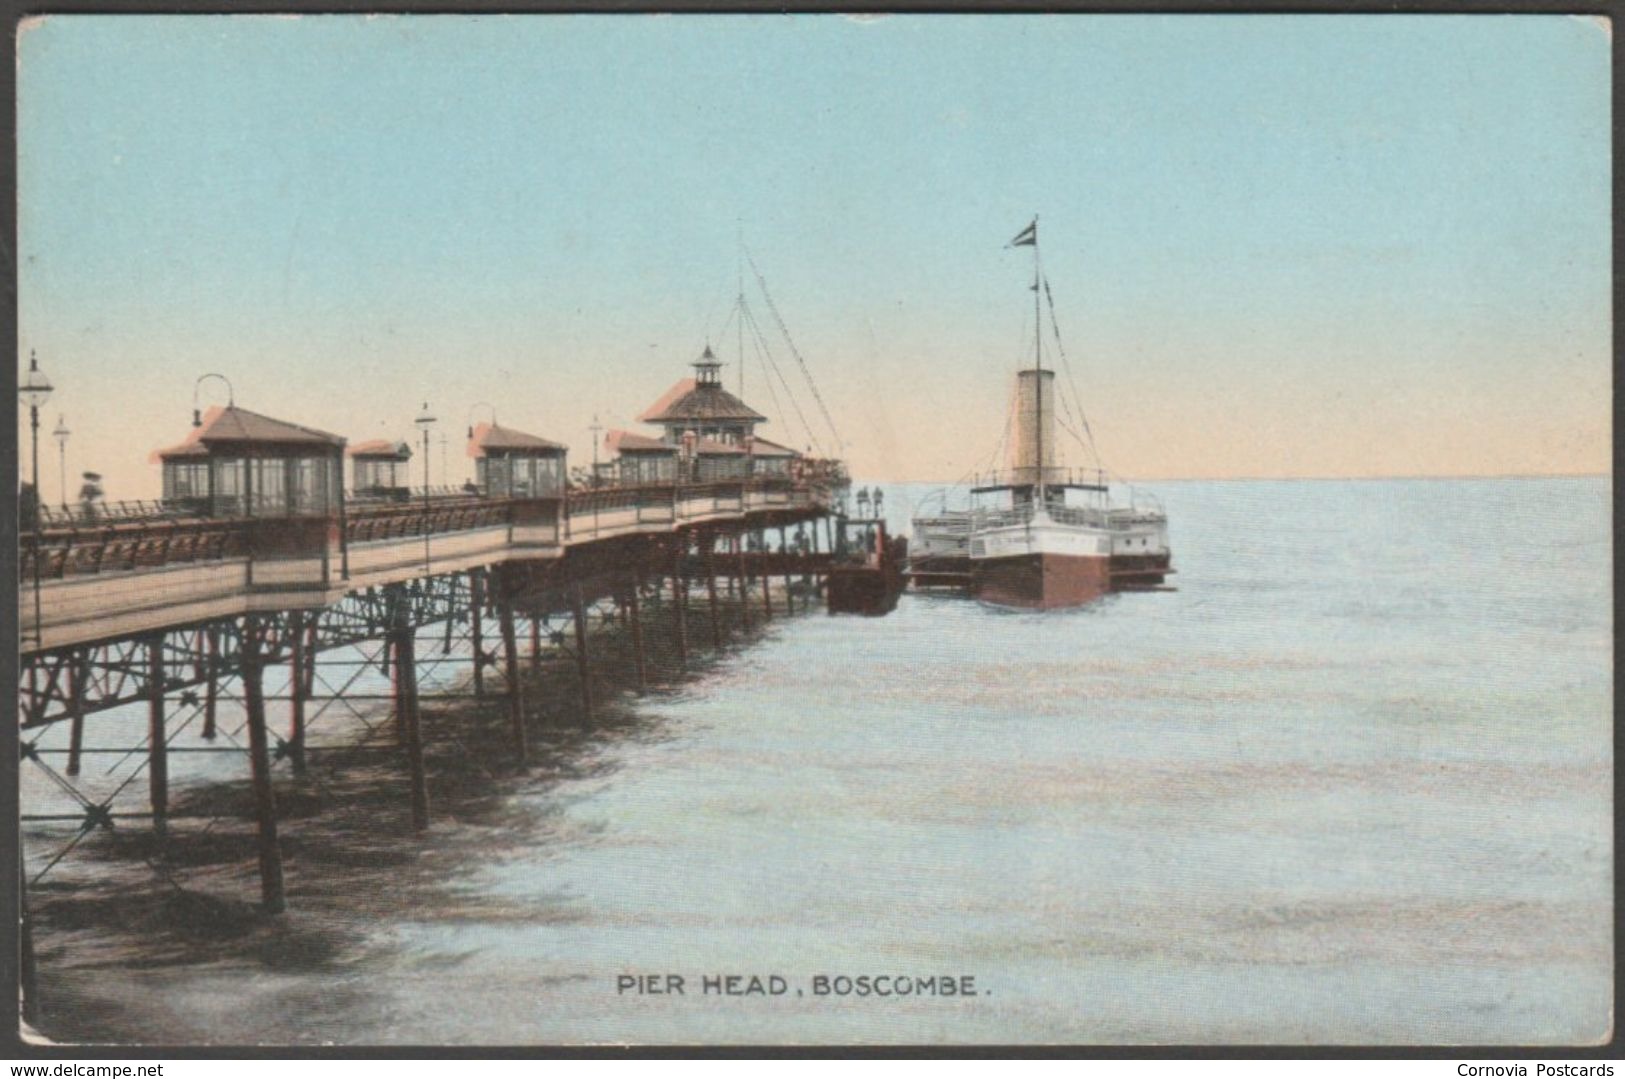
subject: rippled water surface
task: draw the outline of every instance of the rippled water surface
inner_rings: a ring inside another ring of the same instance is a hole
[[[1612,1007],[1610,483],[1585,480],[1170,483],[1156,486],[1170,513],[1178,592],[1117,596],[1073,612],[1010,613],[958,599],[910,596],[886,619],[807,617],[784,621],[683,688],[637,701],[627,729],[581,746],[568,769],[503,787],[499,825],[436,824],[438,847],[407,905],[374,909],[363,896],[322,908],[343,942],[319,964],[244,957],[172,964],[151,977],[134,962],[101,970],[176,1040],[395,1042],[1574,1042],[1605,1037]],[[976,998],[837,999],[810,994],[815,975],[974,976]],[[696,992],[706,973],[782,974],[785,996],[721,998]],[[683,974],[685,996],[618,994],[621,973]],[[295,925],[300,879],[327,871],[300,856],[298,819],[285,822]],[[887,487],[890,511],[904,521],[917,488]]]

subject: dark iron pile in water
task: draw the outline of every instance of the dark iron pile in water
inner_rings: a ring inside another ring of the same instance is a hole
[[[242,1040],[178,1022],[172,1008],[154,1004],[143,983],[168,968],[214,967],[238,977],[257,971],[347,972],[378,959],[377,926],[420,916],[536,919],[548,913],[455,887],[472,867],[545,840],[554,822],[544,800],[514,798],[517,790],[533,795],[561,782],[607,774],[617,766],[598,750],[613,741],[661,739],[658,724],[635,709],[630,634],[620,621],[593,631],[594,716],[584,721],[576,665],[569,656],[549,655],[537,667],[525,656],[522,682],[529,752],[525,768],[516,767],[501,680],[487,675],[487,697],[477,701],[466,678],[446,701],[425,692],[421,712],[432,826],[421,835],[412,828],[408,783],[387,703],[365,717],[333,718],[310,728],[309,767],[301,778],[280,764],[273,771],[288,911],[271,916],[260,908],[254,804],[247,777],[180,787],[172,794],[168,835],[162,838],[136,821],[91,837],[29,892],[40,972],[41,1032],[63,1042],[187,1044]],[[688,614],[689,666],[682,670],[673,641],[676,630],[669,604],[645,606],[643,627],[650,694],[672,694],[714,662],[707,609],[691,600]],[[727,648],[750,643],[764,628],[756,611],[747,632],[737,600],[718,599]]]

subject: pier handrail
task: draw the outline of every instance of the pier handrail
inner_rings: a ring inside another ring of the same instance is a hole
[[[185,502],[170,500],[117,500],[110,502],[101,502],[52,505],[41,505],[38,510],[40,524],[46,529],[70,527],[104,521],[133,521],[161,519],[194,518],[202,515]]]
[[[36,550],[42,579],[247,556],[254,554],[256,537],[314,527],[324,516],[203,516],[193,507],[159,501],[113,503],[111,512],[89,516],[40,512],[38,532],[26,534],[19,548],[20,580],[31,579]],[[670,520],[681,501],[720,501],[746,511],[746,492],[799,492],[810,502],[829,501],[836,473],[810,472],[802,477],[764,476],[728,481],[577,488],[554,496],[534,499],[487,498],[457,487],[431,488],[427,500],[419,490],[414,498],[365,498],[348,504],[343,521],[344,543],[358,544],[415,536],[452,533],[515,523],[520,507],[553,506],[560,517],[576,518],[621,509],[650,509],[657,511],[654,521]],[[332,543],[338,540],[338,516],[326,514]]]
[[[71,575],[125,570],[176,563],[214,561],[250,553],[253,527],[266,519],[237,518],[147,519],[139,520],[104,520],[42,530],[37,541],[19,546],[20,580],[32,579],[36,550],[39,558],[41,578],[53,579]]]

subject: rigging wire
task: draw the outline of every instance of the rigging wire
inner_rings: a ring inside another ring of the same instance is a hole
[[[774,413],[782,419],[787,419],[787,414],[783,409],[774,386],[769,370],[768,361],[763,350],[756,340],[756,336],[753,331],[751,342],[763,374],[763,380],[767,387],[773,404]],[[748,313],[741,304],[741,330],[747,325]],[[743,355],[741,361],[743,363]]]
[[[735,303],[731,306],[727,317],[715,335],[707,335],[707,342],[714,340],[719,341],[724,340],[729,328],[733,325],[735,318],[739,316],[740,301],[736,299]],[[743,355],[740,361],[743,366]]]
[[[746,307],[744,311],[745,324],[749,327],[760,356],[765,358],[764,372],[777,377],[784,388],[808,441],[821,457],[825,452],[807,419],[798,400],[779,366],[753,313]],[[775,391],[773,393],[775,407],[780,408]],[[772,392],[771,378],[766,378],[767,384]],[[780,415],[784,415],[781,407]]]
[[[1079,439],[1087,448],[1097,468],[1104,468],[1077,389],[1076,379],[1061,337],[1052,293],[1047,276],[1042,281],[1049,309],[1051,325],[1057,346],[1076,407],[1078,419],[1088,440]],[[1064,404],[1065,398],[1064,393],[1061,397]],[[1078,437],[1075,431],[1073,437]]]
[[[998,462],[1004,457],[1008,447],[1011,430],[1019,407],[1013,395],[1007,406],[1005,422],[1000,437],[992,452],[985,460],[988,466],[987,472],[998,472]]]
[[[782,317],[779,312],[753,256],[747,248],[745,256],[771,313],[793,356],[797,362],[823,418],[832,436],[837,454],[844,455],[844,443],[834,423],[805,361],[795,344]]]
[[[1081,414],[1081,403],[1075,408],[1078,415],[1074,416],[1074,402],[1075,394],[1069,397],[1065,383],[1059,383],[1054,390],[1053,395],[1060,407],[1054,411],[1056,423],[1079,443],[1080,447],[1088,449],[1088,444],[1082,435],[1079,435],[1075,425],[1079,425],[1079,418]],[[1068,376],[1071,370],[1065,358],[1064,349],[1057,338],[1057,351],[1062,354],[1062,364],[1068,366]],[[1087,423],[1085,419],[1080,425],[1087,428]],[[1061,453],[1061,447],[1057,444],[1057,454]]]

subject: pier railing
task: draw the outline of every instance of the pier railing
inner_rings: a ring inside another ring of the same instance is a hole
[[[249,554],[253,519],[110,518],[49,527],[37,534],[29,534],[19,548],[21,580],[32,579],[37,557],[40,577],[51,579],[78,574],[97,574],[170,564],[219,560]]]
[[[829,494],[815,485],[774,477],[724,483],[576,489],[561,499],[489,499],[448,487],[411,501],[365,500],[349,505],[343,520],[344,541],[357,544],[416,536],[451,533],[535,521],[539,509],[553,520],[561,503],[575,533],[590,539],[592,517],[627,512],[635,523],[673,522],[679,517],[678,506],[741,512],[797,501],[817,501]],[[257,540],[276,533],[291,521],[308,519],[185,516],[164,502],[117,503],[118,512],[87,518],[41,513],[43,528],[24,534],[20,548],[20,578],[32,579],[36,554],[41,578],[49,578],[221,559],[254,553]],[[340,518],[328,518],[335,541]]]
[[[55,506],[43,505],[38,509],[40,523],[46,528],[81,527],[111,522],[195,518],[201,516],[184,502],[159,500],[120,500],[111,502],[97,502]]]

